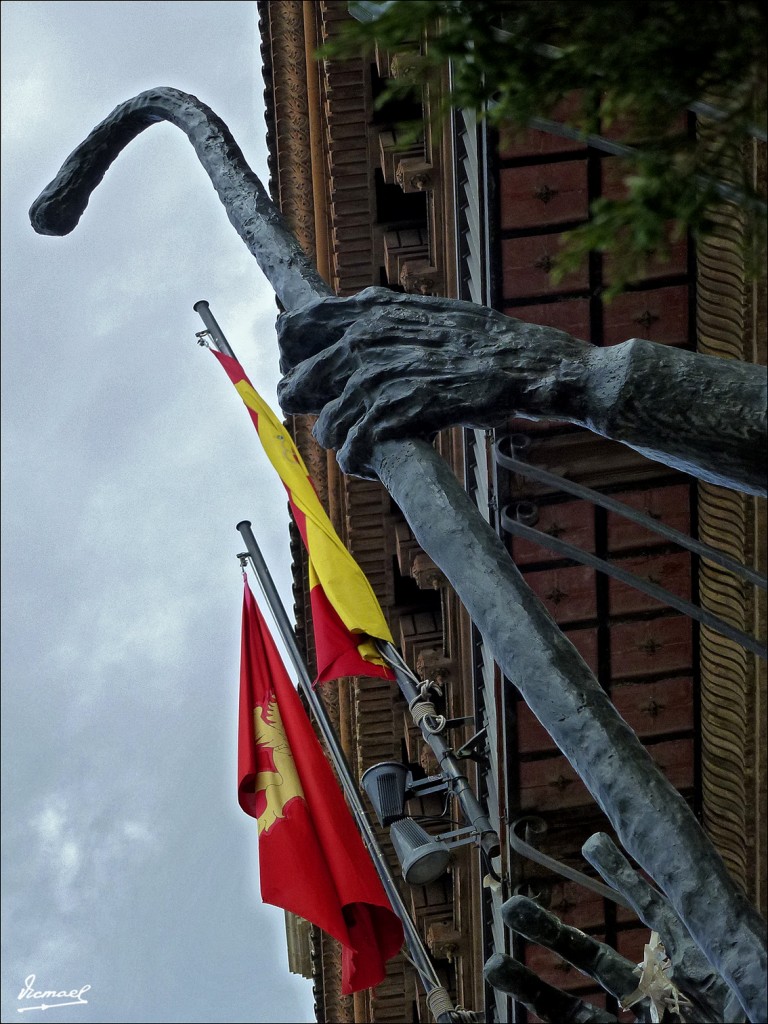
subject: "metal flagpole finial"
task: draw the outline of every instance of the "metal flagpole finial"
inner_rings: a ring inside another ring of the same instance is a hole
[[[205,331],[197,332],[196,336],[200,344],[204,344],[208,347],[212,346],[220,353],[235,359],[235,354],[216,319],[211,311],[207,300],[200,300],[193,305],[194,311],[198,313],[205,326]],[[204,343],[203,338],[207,339]]]

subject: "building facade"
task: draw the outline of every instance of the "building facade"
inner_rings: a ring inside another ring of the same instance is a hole
[[[597,254],[555,286],[549,272],[563,232],[587,219],[590,201],[622,190],[622,170],[614,156],[562,136],[535,131],[502,139],[464,110],[439,134],[429,118],[437,97],[377,110],[373,105],[387,77],[405,75],[427,41],[416,39],[408,53],[377,53],[376,60],[316,61],[315,48],[338,33],[348,15],[344,0],[273,0],[259,3],[273,195],[320,272],[340,296],[376,284],[411,292],[467,299],[606,347],[635,336],[733,358],[765,363],[765,291],[747,280],[738,243],[743,226],[737,213],[720,212],[717,233],[696,252],[683,240],[610,304],[603,300],[612,261]],[[576,556],[575,549],[709,608],[743,632],[766,637],[766,595],[729,572],[566,487],[576,483],[645,513],[660,524],[699,537],[747,565],[765,568],[765,503],[675,473],[618,444],[564,424],[511,419],[502,431],[445,431],[435,444],[508,549],[527,581],[583,657],[662,770],[695,809],[734,876],[762,911],[766,910],[765,788],[766,665],[739,644]],[[501,924],[500,905],[516,891],[533,894],[563,920],[608,942],[631,960],[639,961],[649,932],[637,919],[572,876],[595,877],[579,850],[594,831],[612,831],[581,782],[498,667],[441,571],[418,546],[405,520],[381,485],[341,475],[333,455],[315,444],[308,417],[293,417],[289,425],[335,526],[374,587],[404,657],[421,678],[439,682],[452,741],[501,839],[500,871],[488,866],[471,845],[456,848],[450,871],[431,885],[402,888],[440,976],[458,1004],[498,1021],[525,1021],[526,1010],[483,982],[482,965],[492,952],[512,952],[545,980],[617,1013],[616,1001],[555,956],[514,936]],[[381,761],[402,760],[432,775],[437,767],[394,683],[356,677],[325,686],[323,694],[355,776]],[[287,925],[291,964],[314,981],[318,1021],[403,1021],[430,1020],[416,973],[403,956],[391,962],[386,980],[376,990],[342,998],[340,951],[332,939],[292,918]],[[293,543],[297,627],[311,665],[313,654],[303,547]],[[409,813],[423,816],[431,832],[449,829],[440,798],[409,802]],[[765,147],[754,142],[745,153],[757,181],[765,181]],[[404,146],[397,126],[415,118],[423,123],[422,139]],[[399,867],[383,830],[380,836],[397,878]],[[547,539],[572,546],[554,551]]]

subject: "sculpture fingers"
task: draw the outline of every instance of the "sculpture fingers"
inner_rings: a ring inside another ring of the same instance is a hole
[[[670,961],[671,977],[682,992],[697,1005],[703,1021],[724,1021],[728,1024],[742,1021],[744,1016],[740,1006],[733,998],[729,987],[713,968],[667,899],[636,872],[609,836],[603,833],[596,833],[587,840],[582,849],[583,855],[611,886],[617,889],[632,905],[641,920],[660,936]],[[699,896],[704,902],[710,899],[709,893],[703,892]]]
[[[320,414],[312,431],[316,439],[325,449],[337,450],[342,447],[354,426],[366,418],[368,409],[365,392],[360,388],[357,373],[351,380],[340,397],[327,403]],[[370,427],[370,416],[365,426]]]
[[[354,314],[344,304],[344,300],[329,297],[314,300],[295,310],[281,313],[276,322],[276,328],[279,352],[279,366],[282,373],[287,374],[302,362],[313,357],[338,341],[354,320]]]
[[[368,425],[364,417],[351,428],[344,443],[337,452],[337,462],[344,475],[370,480],[377,480],[378,476],[373,466],[374,442]]]
[[[475,342],[503,329],[507,320],[491,310],[469,303],[428,296],[406,295],[375,286],[346,298],[323,298],[279,317],[277,324],[278,339],[281,355],[281,370],[286,373],[306,358],[313,356],[346,336],[351,343],[363,349],[382,344],[396,346],[411,344],[426,348],[465,351]]]
[[[622,956],[609,946],[595,939],[576,928],[563,924],[556,916],[525,896],[517,895],[504,902],[502,914],[506,926],[529,940],[554,952],[581,972],[597,981],[606,991],[620,1000],[626,999],[637,987],[636,965]],[[651,1021],[650,1006],[646,998],[631,1008],[640,1020]]]
[[[409,362],[420,357],[418,348],[407,354],[408,340],[392,333],[390,325],[384,323],[384,310],[376,310],[364,321],[357,320],[345,329],[355,305],[337,306],[334,300],[324,300],[320,303],[310,303],[303,309],[280,318],[278,326],[287,361],[293,351],[302,352],[307,348],[314,348],[314,354],[288,370],[278,386],[278,400],[285,413],[319,413],[328,402],[341,396],[353,375],[359,370],[369,376],[378,371],[384,380],[395,374],[403,375]],[[312,323],[313,310],[330,313],[322,330],[316,332]],[[351,300],[335,300],[347,304]],[[357,386],[365,386],[361,379]],[[371,387],[365,384],[370,393]]]
[[[488,381],[473,380],[467,372],[466,361],[449,354],[446,358],[435,358],[433,353],[414,344],[398,347],[396,364],[392,364],[391,349],[380,341],[368,351],[356,351],[357,343],[350,330],[340,342],[303,364],[285,378],[277,393],[286,412],[315,412],[324,403],[313,432],[320,445],[338,452],[337,460],[344,473],[368,478],[372,475],[370,461],[373,447],[379,442],[398,438],[429,439],[441,430],[455,424],[482,425],[466,406],[466,401],[479,386],[488,390]]]
[[[284,376],[278,385],[277,392],[280,405],[285,413],[319,413],[328,402],[341,396],[351,375],[358,369],[360,359],[343,338],[314,356],[301,362]]]
[[[378,478],[378,470],[374,469],[374,451],[380,444],[392,440],[430,441],[441,428],[425,414],[414,416],[414,400],[413,391],[409,382],[393,382],[374,404],[367,405],[365,413],[349,430],[346,439],[337,450],[337,463],[345,474],[370,479]]]
[[[486,963],[484,973],[487,982],[495,988],[508,993],[543,1021],[553,1024],[617,1024],[617,1018],[606,1011],[549,985],[518,961],[504,954],[493,954]]]

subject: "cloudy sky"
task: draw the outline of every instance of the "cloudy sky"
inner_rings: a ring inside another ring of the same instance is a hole
[[[3,376],[3,727],[4,935],[2,1021],[18,1020],[25,977],[34,973],[39,988],[69,990],[89,985],[88,1004],[29,1014],[51,1022],[313,1021],[311,984],[288,973],[282,913],[259,903],[255,822],[240,811],[236,802],[235,745],[241,590],[236,522],[250,518],[287,602],[290,596],[284,492],[259,452],[248,416],[212,355],[194,343],[201,323],[191,306],[205,297],[254,383],[273,404],[277,372],[273,298],[254,261],[234,233],[184,134],[167,124],[153,126],[130,145],[107,174],[75,232],[64,238],[38,237],[28,225],[27,209],[67,155],[118,103],[152,86],[171,85],[199,96],[226,120],[257,174],[267,175],[255,4],[248,2],[34,2],[2,3],[3,91]]]

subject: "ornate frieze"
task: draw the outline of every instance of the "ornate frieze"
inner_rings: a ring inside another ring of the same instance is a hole
[[[765,664],[705,626],[701,631],[701,740],[703,821],[730,870],[764,912],[765,908],[765,848],[760,846],[765,829],[764,785],[765,711]],[[697,326],[699,351],[710,355],[750,361],[764,361],[766,324],[764,311],[754,305],[755,286],[747,280],[742,245],[744,230],[743,211],[727,204],[711,213],[716,225],[713,235],[702,242],[698,250]],[[699,483],[699,535],[702,540],[720,548],[744,564],[760,566],[759,538],[765,530],[765,502],[705,483]],[[725,570],[704,560],[699,570],[700,602],[740,629],[764,634],[765,624],[760,615],[761,595]],[[762,181],[765,185],[765,146],[753,142],[744,158],[757,170],[762,160]]]

